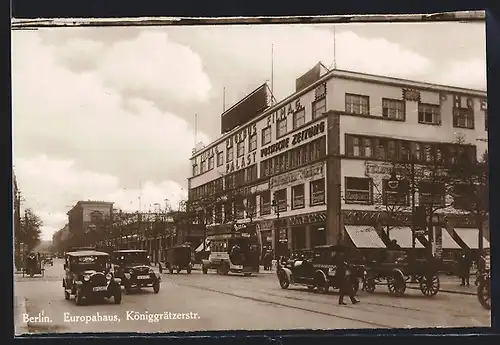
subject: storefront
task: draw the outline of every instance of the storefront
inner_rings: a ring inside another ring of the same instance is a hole
[[[289,250],[293,252],[302,249],[308,249],[317,246],[326,244],[326,218],[327,214],[325,210],[324,212],[318,212],[288,217],[288,223],[291,240],[288,246]]]
[[[268,220],[264,221],[261,221],[256,223],[257,231],[260,236],[263,249],[264,250],[274,249],[273,243],[273,240],[274,224],[272,220]]]

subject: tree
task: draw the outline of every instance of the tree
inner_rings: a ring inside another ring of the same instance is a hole
[[[459,164],[450,169],[449,174],[453,181],[453,186],[454,208],[465,212],[473,218],[476,225],[479,230],[478,245],[480,250],[484,249],[483,242],[483,224],[488,221],[489,213],[489,184],[488,153],[486,151],[479,161],[462,160]]]
[[[32,209],[29,208],[25,210],[25,214],[21,221],[21,231],[18,239],[19,243],[23,243],[28,251],[33,250],[40,242],[41,228],[43,224],[39,216],[34,213]]]

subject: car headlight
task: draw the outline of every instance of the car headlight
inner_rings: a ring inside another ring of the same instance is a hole
[[[112,274],[110,273],[109,273],[106,275],[106,279],[109,280],[113,279],[112,278]]]
[[[83,275],[83,280],[85,281],[89,281],[90,280],[90,276],[89,275],[85,275],[84,277]]]
[[[133,274],[134,273],[133,269],[131,269],[127,272],[129,272],[129,274]]]
[[[149,274],[154,274],[154,270],[153,269],[149,269]]]
[[[125,279],[130,279],[131,275],[129,273],[125,273],[124,275]]]
[[[335,268],[329,268],[328,273],[328,275],[335,275],[336,271]]]

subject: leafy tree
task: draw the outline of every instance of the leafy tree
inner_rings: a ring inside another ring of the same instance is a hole
[[[40,242],[41,228],[43,224],[39,216],[35,214],[31,208],[25,209],[25,214],[21,221],[21,230],[18,239],[20,243],[24,243],[28,251],[33,250]]]

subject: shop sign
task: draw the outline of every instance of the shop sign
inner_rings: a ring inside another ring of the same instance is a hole
[[[383,212],[371,211],[352,210],[348,210],[343,212],[343,218],[345,224],[358,225],[362,225],[375,224],[383,220],[385,216]],[[398,224],[411,224],[411,215],[404,213],[390,215],[393,221]]]
[[[219,152],[218,146],[214,146],[214,147],[209,148],[201,153],[200,155],[200,159],[202,162],[207,160],[215,155],[215,154]]]
[[[287,236],[288,232],[286,228],[281,228],[279,231],[279,242],[288,242],[288,240]]]
[[[365,176],[370,177],[374,175],[386,175],[390,176],[390,175],[395,168],[392,164],[390,164],[379,162],[375,162],[365,161]]]
[[[264,231],[271,231],[274,227],[274,222],[271,220],[267,221],[262,221],[258,223],[257,222],[257,227],[259,231],[263,232]]]
[[[295,100],[295,104],[290,103],[285,105],[276,111],[271,114],[267,117],[267,126],[271,126],[271,124],[284,119],[288,116],[295,113],[296,112],[301,110],[304,108],[301,104],[300,102],[300,98]]]
[[[291,146],[297,145],[307,140],[315,137],[325,132],[325,121],[321,122],[313,125],[303,130],[293,134],[290,136],[280,140],[275,143],[261,149],[261,158],[283,151],[287,149]]]
[[[227,164],[226,165],[226,173],[231,173],[256,163],[256,152],[252,152],[243,157],[234,159],[233,161]]]
[[[257,127],[256,123],[253,124],[244,128],[237,132],[233,135],[226,139],[226,148],[228,148],[233,147],[235,143],[236,144],[243,141],[247,138],[249,137],[257,134]]]
[[[327,217],[327,213],[325,212],[317,212],[319,213],[314,213],[303,215],[292,216],[289,220],[290,226],[295,226],[311,224],[325,222]]]
[[[317,163],[288,173],[287,173],[271,178],[269,184],[269,188],[284,187],[289,186],[294,184],[299,181],[301,182],[305,182],[323,178],[325,174],[324,169],[324,163]]]
[[[240,196],[247,196],[256,194],[269,190],[269,184],[268,182],[257,185],[241,188],[237,190],[236,194]]]

